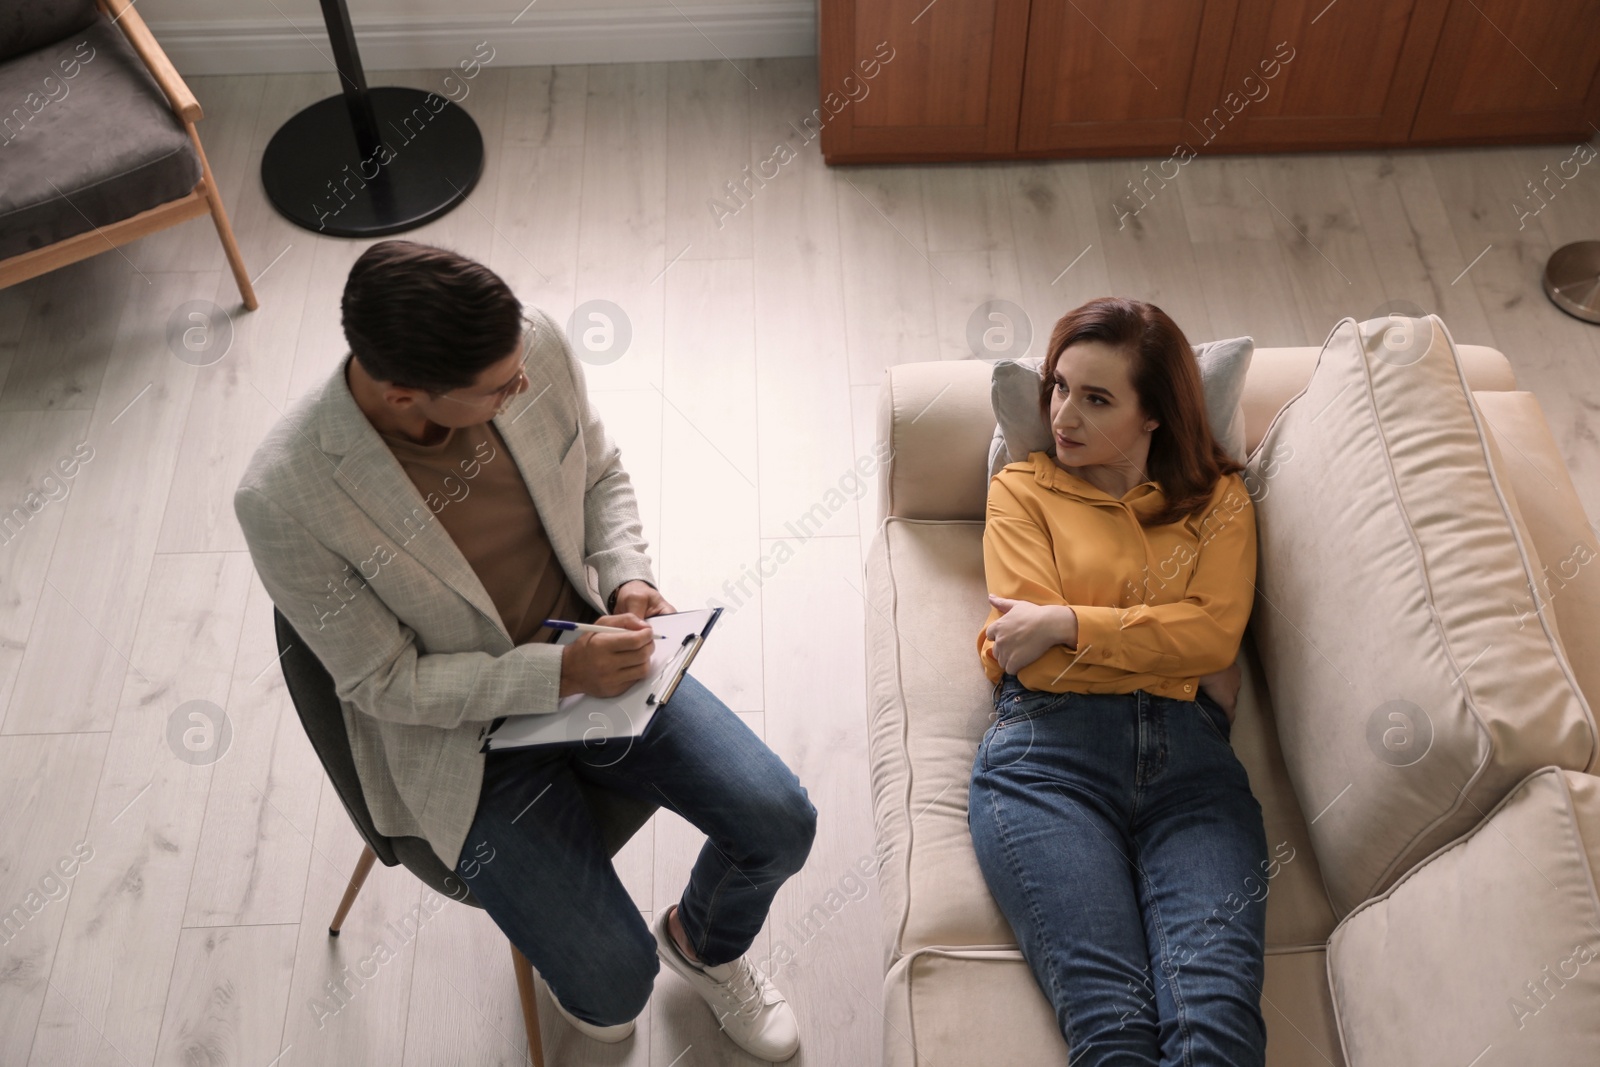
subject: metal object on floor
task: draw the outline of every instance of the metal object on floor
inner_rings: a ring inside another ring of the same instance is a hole
[[[412,230],[452,210],[472,191],[484,168],[484,144],[476,123],[461,107],[433,92],[398,86],[367,88],[345,0],[320,0],[341,83],[342,95],[325,98],[295,114],[277,130],[264,150],[260,173],[267,197],[279,213],[302,228],[333,236],[372,237]]]
[[[1565,312],[1590,323],[1600,324],[1600,240],[1585,240],[1564,245],[1551,254],[1543,274],[1543,288],[1551,300]]]

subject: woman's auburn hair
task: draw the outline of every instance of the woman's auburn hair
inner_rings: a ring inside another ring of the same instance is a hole
[[[1209,424],[1198,365],[1192,347],[1172,318],[1156,305],[1131,298],[1105,297],[1093,299],[1062,316],[1053,329],[1041,373],[1039,402],[1042,419],[1048,427],[1055,370],[1062,352],[1074,343],[1098,340],[1127,354],[1130,380],[1145,414],[1160,421],[1151,438],[1147,466],[1150,477],[1161,487],[1166,503],[1162,510],[1142,521],[1145,526],[1159,526],[1198,515],[1208,507],[1218,479],[1245,469],[1216,442]]]

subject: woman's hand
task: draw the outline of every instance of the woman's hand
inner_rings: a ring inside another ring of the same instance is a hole
[[[1234,720],[1237,695],[1241,687],[1242,671],[1236,659],[1228,668],[1200,678],[1199,682],[1200,688],[1214,699],[1225,711],[1230,725]]]
[[[1043,606],[1025,601],[1005,598],[990,594],[989,599],[992,605],[1001,612],[1001,616],[986,627],[985,635],[995,642],[993,654],[1005,672],[1015,675],[1039,658],[1052,647],[1059,644],[1073,646],[1077,644],[1077,618],[1071,607],[1063,605]]]

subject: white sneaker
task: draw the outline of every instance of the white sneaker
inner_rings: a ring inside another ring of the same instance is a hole
[[[785,998],[764,974],[744,957],[728,963],[706,967],[692,962],[678,949],[669,932],[668,919],[673,907],[659,910],[652,924],[659,956],[691,985],[711,1007],[722,1029],[735,1043],[751,1054],[773,1062],[787,1061],[797,1052],[800,1043],[797,1019]]]
[[[629,1020],[623,1023],[606,1026],[597,1025],[578,1019],[567,1011],[546,983],[546,989],[559,1014],[578,1031],[595,1040],[605,1043],[618,1043],[626,1039],[634,1033],[636,1020]]]

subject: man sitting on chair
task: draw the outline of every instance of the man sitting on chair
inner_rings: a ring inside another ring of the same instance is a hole
[[[588,397],[584,373],[560,328],[542,310],[524,308],[494,271],[445,249],[390,239],[373,245],[354,263],[342,297],[342,323],[351,352],[322,386],[294,404],[257,449],[234,496],[235,510],[262,582],[275,604],[332,676],[343,706],[360,785],[379,833],[425,838],[545,980],[559,1009],[578,1029],[605,1042],[629,1037],[663,959],[708,1001],[727,1035],[752,1055],[781,1062],[799,1049],[798,1023],[781,993],[746,957],[780,885],[802,867],[815,836],[816,810],[793,772],[722,702],[688,674],[640,737],[480,752],[483,727],[498,716],[553,712],[569,693],[616,696],[646,675],[654,643],[647,616],[675,611],[654,584],[631,480]],[[613,869],[578,779],[670,809],[708,835],[682,895],[648,926]],[[632,633],[590,633],[559,647],[544,619],[597,621]]]

